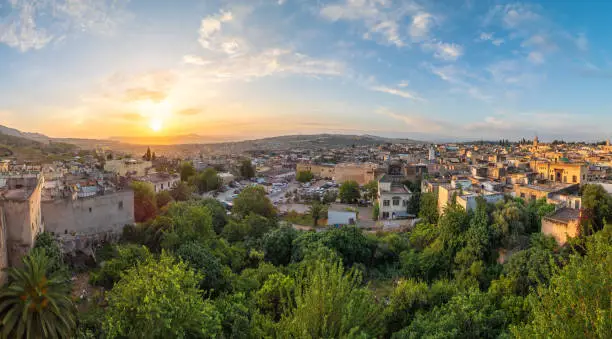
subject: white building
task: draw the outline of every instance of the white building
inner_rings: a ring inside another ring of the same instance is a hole
[[[223,173],[219,173],[218,175],[221,179],[223,183],[223,185],[228,185],[235,180],[235,176],[232,174],[228,172],[221,172]]]
[[[436,158],[436,154],[435,150],[433,146],[432,145],[429,149],[428,160],[431,162],[435,162]]]
[[[409,216],[408,215],[407,211],[409,202],[412,197],[412,194],[408,188],[403,184],[394,182],[389,175],[384,175],[378,182],[378,202],[380,210],[379,219],[383,220],[388,219],[395,219]]]
[[[180,176],[176,174],[171,175],[166,173],[154,173],[146,176],[141,177],[135,180],[149,183],[153,185],[155,193],[158,193],[165,190],[170,190],[177,185],[180,181]]]

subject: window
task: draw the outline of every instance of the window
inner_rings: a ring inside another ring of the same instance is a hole
[[[550,175],[550,180],[553,181],[554,180],[554,176],[552,175]]]
[[[567,183],[567,176],[563,176],[563,182],[566,183]]]
[[[577,176],[574,175],[572,178],[572,182],[575,183],[577,183]]]
[[[402,202],[402,206],[406,207],[408,202],[407,200],[403,200]]]
[[[524,199],[526,197],[525,194],[526,193],[520,193],[520,197]]]
[[[382,218],[384,219],[388,219],[389,217],[389,212],[383,212],[382,214]]]
[[[398,199],[393,199],[393,205],[395,206],[399,206],[400,200]]]
[[[530,200],[536,200],[536,196],[534,195],[530,195]]]
[[[119,211],[120,210],[122,210],[124,206],[123,203],[123,201],[120,201],[118,204]]]
[[[92,212],[92,208],[90,206],[89,208],[89,212],[91,213]]]
[[[161,190],[165,189],[164,188],[164,184],[162,182],[161,186]]]
[[[388,200],[384,200],[383,202],[383,206],[390,206],[390,201]]]

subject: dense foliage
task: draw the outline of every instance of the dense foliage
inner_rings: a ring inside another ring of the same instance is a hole
[[[577,338],[608,338],[611,330],[612,225],[594,227],[562,248],[551,238],[540,233],[540,219],[554,208],[543,200],[528,202],[511,197],[492,205],[479,198],[475,210],[469,212],[452,202],[439,215],[434,194],[423,193],[417,210],[423,220],[406,233],[369,233],[357,227],[329,228],[319,232],[297,230],[278,219],[276,210],[259,186],[244,189],[236,199],[231,215],[214,199],[171,201],[148,221],[124,228],[123,240],[99,256],[99,265],[90,273],[90,284],[105,288],[101,298],[87,298],[76,322],[70,320],[72,306],[66,290],[59,288],[50,268],[61,264],[53,250],[53,239],[40,235],[32,258],[43,255],[44,269],[26,265],[23,269],[13,269],[10,282],[1,295],[2,332],[17,333],[19,320],[36,332],[48,328],[64,337],[93,338],[489,338]],[[45,311],[38,286],[43,281],[48,288],[45,292],[64,303],[55,303],[61,312],[45,313],[44,317],[32,312],[23,313],[24,307]],[[593,215],[605,215],[604,199],[598,189],[584,188],[599,203],[587,208],[601,210]],[[312,204],[310,214],[321,214],[322,204]],[[20,296],[32,296],[27,306]]]

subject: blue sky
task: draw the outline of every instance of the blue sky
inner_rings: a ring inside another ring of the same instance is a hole
[[[329,133],[372,134],[433,140],[524,138],[601,140],[612,136],[612,29],[608,17],[612,10],[612,1],[550,1],[532,2],[480,1],[344,0],[325,1],[305,0],[131,0],[0,0],[0,124],[55,136],[90,137],[196,133],[221,140],[238,139],[297,133]]]

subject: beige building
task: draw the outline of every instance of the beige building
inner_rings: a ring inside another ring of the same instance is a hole
[[[309,171],[317,178],[332,179],[338,183],[342,183],[346,181],[353,180],[362,185],[376,179],[376,173],[377,165],[370,163],[357,164],[347,163],[332,165],[327,164],[323,165],[310,164],[306,163],[298,163],[296,167],[296,172]]]
[[[115,173],[121,176],[125,176],[129,175],[138,177],[145,176],[148,170],[152,167],[152,163],[150,161],[146,161],[133,159],[120,159],[118,160],[109,160],[105,163],[104,168],[105,171]]]
[[[587,181],[587,177],[588,167],[582,163],[547,162],[549,161],[533,160],[530,165],[531,169],[537,172],[540,179],[543,179],[558,183],[575,183],[580,184]]]
[[[334,177],[335,169],[335,165],[321,165],[305,163],[298,163],[296,167],[296,172],[300,172],[309,171],[317,178],[331,179]]]
[[[564,245],[570,237],[575,237],[579,234],[580,210],[567,208],[561,208],[551,215],[542,218],[542,233],[553,236],[560,245]]]
[[[544,184],[540,184],[526,185],[515,184],[513,188],[514,196],[518,198],[521,198],[528,202],[532,200],[537,200],[542,198],[547,199],[550,195],[557,194],[565,193],[570,191],[577,190],[578,186],[577,184],[549,183]]]
[[[336,182],[340,184],[346,181],[356,181],[360,185],[364,185],[371,181],[376,179],[376,171],[377,167],[375,164],[367,163],[361,164],[339,164],[335,166],[335,170],[333,178]]]

